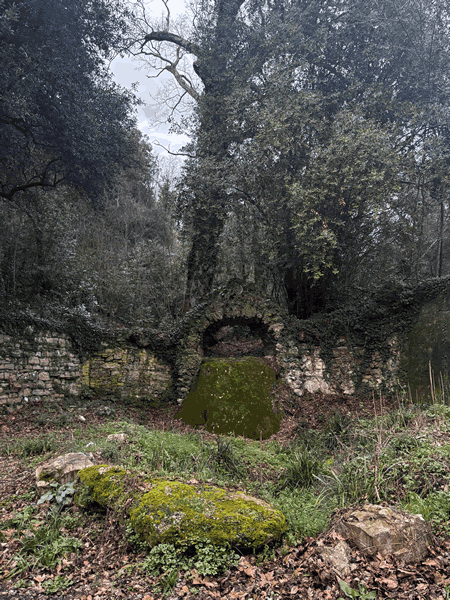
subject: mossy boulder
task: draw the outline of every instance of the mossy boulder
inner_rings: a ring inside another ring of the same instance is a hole
[[[273,391],[276,380],[276,372],[260,358],[248,357],[240,359],[232,359],[212,358],[204,361],[201,366],[198,378],[179,412],[175,417],[194,427],[204,425],[207,430],[214,433],[224,435],[234,434],[253,439],[266,439],[278,431],[280,426],[281,414],[273,411],[274,400]]]
[[[81,483],[81,487],[77,492],[75,499],[76,503],[85,507],[90,503],[94,502],[105,508],[119,508],[130,496],[128,482],[128,472],[119,467],[112,467],[108,465],[99,465],[83,469],[78,473],[78,478]]]
[[[449,334],[450,312],[450,296],[447,292],[424,304],[405,340],[402,354],[401,369],[404,375],[404,381],[408,384],[413,401],[431,401],[434,394],[439,398],[443,398],[448,385],[450,374],[450,341]],[[430,368],[434,378],[434,382],[430,382]]]
[[[85,505],[87,495],[94,501],[106,508],[124,509],[129,517],[131,525],[136,533],[152,547],[161,543],[166,543],[184,546],[201,542],[219,546],[228,545],[256,549],[279,540],[286,531],[286,522],[283,514],[262,500],[249,496],[242,492],[234,492],[210,485],[200,484],[195,485],[161,479],[149,479],[139,478],[130,485],[130,477],[123,469],[102,465],[87,468],[79,472],[81,488],[78,497],[84,498]]]

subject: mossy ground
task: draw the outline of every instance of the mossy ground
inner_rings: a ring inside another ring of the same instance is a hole
[[[205,426],[206,430],[221,435],[237,435],[253,439],[267,439],[280,429],[281,414],[275,414],[272,406],[273,400],[272,392],[276,381],[275,371],[259,358],[249,357],[241,359],[224,359],[214,358],[206,360],[201,366],[198,378],[176,418],[180,419],[192,426]]]

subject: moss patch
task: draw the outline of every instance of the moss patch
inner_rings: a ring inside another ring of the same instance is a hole
[[[127,473],[121,469],[100,465],[82,470],[79,474],[81,488],[78,495],[86,503],[86,496],[106,508],[122,509],[128,513],[133,530],[151,546],[163,543],[185,546],[202,542],[218,546],[231,545],[243,548],[258,548],[279,540],[287,530],[286,522],[282,513],[263,501],[240,492],[233,492],[208,485],[191,485],[179,482],[156,479],[140,480],[130,486]]]
[[[205,426],[209,432],[226,435],[233,434],[255,439],[266,439],[279,430],[281,415],[274,413],[272,405],[273,397],[272,393],[276,378],[274,370],[258,358],[249,357],[244,359],[208,359],[201,366],[198,378],[185,401],[181,410],[175,417],[192,426]]]
[[[82,485],[81,492],[77,493],[75,499],[79,505],[85,507],[91,503],[94,502],[104,507],[115,507],[123,504],[127,496],[127,487],[126,482],[127,472],[119,467],[111,467],[108,465],[98,465],[80,470],[78,477]]]

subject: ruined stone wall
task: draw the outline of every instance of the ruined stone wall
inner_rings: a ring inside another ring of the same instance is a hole
[[[232,327],[238,320],[240,327],[245,323],[255,330],[265,330],[265,335],[252,341],[254,346],[263,349],[258,355],[270,357],[276,361],[281,378],[298,397],[308,392],[355,394],[369,392],[373,389],[380,389],[384,392],[394,388],[397,382],[400,353],[397,335],[378,320],[375,327],[378,338],[374,340],[372,335],[344,335],[342,323],[349,320],[328,316],[316,321],[302,322],[287,314],[277,305],[258,293],[238,285],[221,293],[211,301],[188,315],[184,335],[181,336],[176,366],[176,395],[179,405],[183,403],[196,377],[205,354],[205,342],[212,327],[215,332],[221,327]]]
[[[229,356],[230,348],[239,347],[256,350],[259,356],[267,356],[276,362],[281,379],[299,396],[308,393],[367,393],[374,389],[384,392],[394,389],[398,383],[410,384],[414,397],[430,395],[430,366],[436,380],[434,385],[439,394],[450,391],[450,278],[423,283],[419,287],[392,290],[359,306],[351,306],[304,321],[297,320],[256,290],[237,285],[218,291],[206,302],[188,313],[180,327],[169,335],[156,331],[125,332],[121,337],[100,338],[94,346],[82,348],[86,358],[82,358],[70,339],[85,340],[90,328],[77,329],[75,337],[60,333],[43,333],[35,326],[22,326],[21,333],[13,334],[14,326],[0,333],[0,403],[15,403],[22,399],[59,398],[66,394],[79,394],[86,387],[100,394],[160,400],[170,397],[182,404],[195,381],[206,352]],[[233,328],[251,333],[248,339],[228,339],[221,330],[233,332]]]
[[[28,331],[26,335],[16,336],[0,334],[0,403],[14,403],[45,398],[58,399],[66,393],[75,394],[79,392],[81,383],[81,366],[79,358],[72,350],[70,342],[66,336],[49,332],[39,332],[35,333]]]
[[[284,365],[282,371],[283,380],[289,385],[295,394],[301,396],[305,393],[345,394],[351,395],[357,392],[363,393],[375,389],[385,391],[393,390],[398,382],[398,373],[400,358],[400,354],[396,337],[387,341],[392,351],[387,358],[378,351],[374,351],[369,361],[364,364],[365,349],[357,346],[352,346],[346,338],[342,337],[338,340],[338,344],[333,350],[327,365],[321,354],[322,350],[320,346],[311,347],[305,344],[291,345],[287,353],[284,348],[280,348],[280,360]]]
[[[29,330],[17,336],[0,334],[0,404],[13,404],[23,401],[30,401],[42,399],[56,400],[68,394],[77,395],[89,389],[102,394],[109,394],[119,398],[130,397],[157,400],[162,399],[168,392],[171,382],[171,369],[155,357],[149,350],[130,346],[118,348],[106,348],[82,361],[74,350],[69,338],[62,333],[36,332]]]
[[[131,347],[117,348],[107,348],[93,356],[83,365],[83,375],[84,383],[95,392],[112,394],[118,397],[127,397],[161,399],[169,392],[171,381],[171,371],[170,367],[158,360],[152,353],[145,349]]]

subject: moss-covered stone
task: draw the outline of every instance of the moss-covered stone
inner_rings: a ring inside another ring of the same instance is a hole
[[[191,485],[180,482],[157,479],[140,480],[134,487],[129,485],[126,472],[119,468],[100,465],[81,470],[79,474],[81,484],[80,497],[85,498],[86,487],[90,498],[104,507],[123,508],[128,513],[133,530],[152,547],[163,542],[184,546],[201,542],[222,546],[228,544],[244,548],[258,548],[279,540],[287,530],[285,519],[282,513],[263,501],[240,492],[233,492],[209,485]]]
[[[143,495],[137,508],[131,509],[130,516],[134,530],[152,546],[158,543],[188,543],[196,540],[209,542],[215,545],[234,545],[257,548],[281,538],[286,529],[284,516],[264,502],[241,493],[233,493],[226,490],[210,486],[197,487],[179,482],[158,481],[150,491]]]
[[[279,430],[281,415],[275,414],[272,406],[273,398],[272,393],[276,378],[275,371],[260,358],[248,357],[243,359],[230,359],[212,358],[205,361],[201,366],[198,379],[185,401],[181,410],[175,417],[192,426],[204,425],[208,431],[219,434],[233,434],[255,439],[266,439]]]
[[[84,499],[78,504],[86,505],[86,498],[91,502],[95,502],[104,507],[115,507],[125,501],[128,493],[126,482],[127,472],[119,467],[111,467],[108,465],[98,465],[83,469],[79,472],[78,476],[83,488],[83,492],[88,492],[88,494],[84,493],[78,496],[77,500],[81,497]]]

